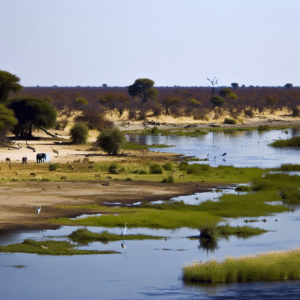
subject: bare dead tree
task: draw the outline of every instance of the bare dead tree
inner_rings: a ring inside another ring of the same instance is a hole
[[[215,80],[216,77],[214,77],[213,80],[210,80],[208,77],[207,80],[211,82],[212,86],[212,94],[215,95],[215,85],[218,84],[218,79]]]
[[[32,152],[36,152],[35,148],[33,148],[33,147],[28,145],[27,140],[26,141],[27,148],[31,149],[32,150],[34,151]]]

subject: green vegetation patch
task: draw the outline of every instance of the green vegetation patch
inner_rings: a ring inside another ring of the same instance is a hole
[[[221,217],[213,215],[208,212],[203,212],[186,208],[185,210],[177,209],[171,210],[147,208],[117,208],[109,207],[105,210],[111,214],[98,217],[89,217],[82,219],[77,219],[73,220],[66,218],[51,219],[49,222],[57,224],[72,225],[91,226],[114,227],[124,227],[125,221],[129,227],[163,228],[166,229],[173,229],[182,227],[197,228],[203,227],[207,224],[216,224],[221,221]],[[118,213],[118,216],[112,215]]]
[[[254,255],[243,256],[238,258],[230,257],[225,258],[223,261],[213,260],[202,262],[195,262],[183,267],[183,280],[188,283],[222,283],[243,282],[272,281],[294,279],[300,279],[300,248],[291,250],[265,253]]]
[[[260,228],[258,228],[247,226],[242,226],[232,227],[227,225],[225,226],[218,226],[217,228],[218,234],[222,236],[226,236],[235,235],[239,237],[248,237],[256,235],[259,235],[267,232],[267,231]]]
[[[282,171],[300,171],[300,164],[282,164],[280,168],[278,168]]]
[[[128,240],[132,240],[161,239],[166,237],[153,236],[151,235],[141,235],[143,234],[133,235],[127,234],[122,236],[117,234],[110,233],[107,231],[103,231],[100,233],[94,233],[85,228],[83,228],[75,231],[71,234],[68,236],[72,241],[81,243],[82,244],[86,244],[90,242],[98,241],[106,243],[110,241]]]
[[[65,241],[35,241],[30,239],[26,239],[21,243],[8,245],[6,246],[0,246],[0,252],[19,253],[31,253],[47,255],[77,255],[100,254],[118,254],[121,252],[111,251],[107,251],[85,250],[81,250],[73,249],[77,246]]]
[[[275,147],[300,147],[300,137],[294,137],[294,138],[283,140],[278,140],[268,145]]]

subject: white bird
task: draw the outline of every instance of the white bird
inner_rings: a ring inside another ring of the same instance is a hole
[[[126,221],[125,226],[125,227],[121,234],[121,236],[125,235],[127,230],[126,224],[128,223]]]
[[[41,211],[41,205],[38,209],[37,207],[37,213],[38,215]]]

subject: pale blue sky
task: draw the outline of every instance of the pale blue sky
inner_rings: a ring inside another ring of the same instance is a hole
[[[0,68],[21,77],[21,84],[25,86],[78,86],[101,86],[104,82],[110,86],[128,86],[138,78],[149,78],[155,81],[155,86],[207,86],[211,84],[206,79],[217,76],[220,85],[228,85],[237,81],[240,85],[279,86],[290,83],[300,87],[300,0],[116,0],[0,0]]]

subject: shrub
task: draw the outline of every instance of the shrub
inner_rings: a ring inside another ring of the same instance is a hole
[[[154,163],[155,164],[151,164],[150,167],[150,173],[153,174],[162,174],[163,172],[163,171],[162,167],[158,164]]]
[[[125,134],[115,127],[114,129],[107,129],[105,130],[98,136],[97,141],[97,145],[105,151],[108,152],[108,155],[117,155],[122,146],[125,142],[126,141]]]
[[[128,177],[124,180],[127,181],[133,181],[133,179],[129,177]]]
[[[130,110],[129,113],[128,117],[130,121],[131,120],[135,120],[137,118],[137,114],[135,110]]]
[[[254,112],[250,109],[246,110],[245,111],[245,116],[247,116],[251,118],[253,118],[255,116]]]
[[[229,118],[225,118],[224,123],[225,124],[234,124],[232,125],[237,124],[237,120]]]
[[[159,134],[160,132],[160,131],[157,127],[153,127],[151,130],[151,133],[154,134]]]
[[[70,133],[73,145],[74,144],[85,144],[87,140],[88,136],[89,129],[88,128],[85,124],[81,123],[76,123],[70,131]]]
[[[111,174],[117,174],[117,170],[119,166],[117,162],[112,162],[114,163],[111,163],[108,169]]]
[[[137,173],[142,174],[147,174],[149,173],[145,170],[141,170]]]
[[[168,171],[172,171],[173,169],[173,163],[171,162],[167,162],[162,166],[164,170]]]
[[[280,168],[282,172],[283,171],[300,171],[300,165],[298,164],[282,164]]]
[[[259,127],[258,125],[258,130],[260,131],[269,130],[270,129],[268,125],[262,126],[264,125],[260,125]]]
[[[182,161],[179,165],[179,167],[178,165],[179,170],[184,171],[186,171],[189,165],[186,161]]]
[[[56,124],[55,129],[58,130],[64,130],[67,125],[68,125],[68,121],[67,120],[63,120],[61,121],[57,121]]]
[[[171,176],[167,176],[169,177],[163,179],[162,182],[163,183],[174,183],[174,177],[170,175]]]
[[[193,165],[189,165],[187,169],[187,174],[189,174],[202,175],[204,171],[205,172],[206,172],[210,170],[210,166],[209,165],[201,164],[191,164]]]
[[[95,129],[99,131],[103,130],[110,127],[110,122],[109,122],[105,119],[104,115],[97,111],[90,109],[83,111],[83,115],[81,116],[76,117],[75,121],[80,122],[81,122],[87,125],[89,129]]]
[[[56,171],[59,167],[60,169],[60,165],[58,164],[50,164],[49,167],[49,171]]]

